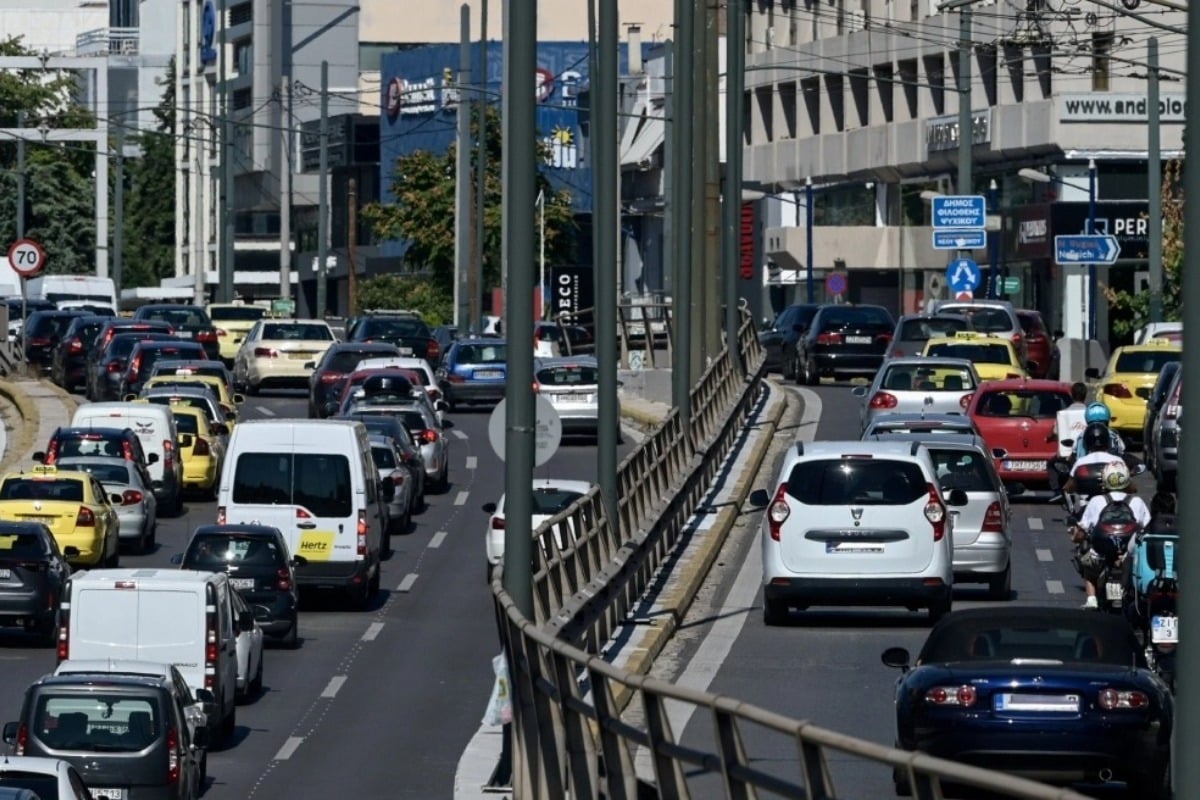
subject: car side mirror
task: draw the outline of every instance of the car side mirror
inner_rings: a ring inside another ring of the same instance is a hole
[[[1075,440],[1071,439],[1063,439],[1058,443],[1065,448],[1069,449],[1073,448],[1075,444]]]
[[[316,365],[316,361],[307,361],[303,366],[303,368],[308,369],[314,369],[315,371]]]
[[[46,459],[46,452],[38,451],[33,454],[33,459],[35,462],[44,464]]]
[[[192,733],[192,746],[199,748],[207,748],[210,743],[210,732],[208,726],[197,726]]]
[[[882,663],[886,666],[899,669],[906,671],[910,668],[910,655],[906,648],[900,647],[892,647],[887,649],[882,653],[881,658]]]
[[[255,615],[253,611],[249,610],[246,610],[239,613],[238,620],[238,626],[239,630],[248,632],[253,630],[255,625]]]
[[[108,496],[109,501],[112,505],[116,506],[123,505],[124,499],[122,495],[118,493],[113,493]]]
[[[497,503],[493,502],[490,502],[483,504],[482,509],[485,513],[492,514],[496,512],[498,507]]]
[[[69,559],[78,557],[81,554],[77,546],[69,545],[64,547],[62,552],[64,557]]]
[[[215,423],[212,427],[213,432],[220,436],[228,436],[230,432],[228,425],[221,423]]]
[[[436,410],[445,412],[449,410],[449,405],[446,401],[442,400],[438,400],[435,404]]]
[[[1052,334],[1053,338],[1057,340],[1065,337],[1064,331],[1060,329],[1055,329]]]
[[[194,436],[191,434],[179,434],[179,446],[182,448],[191,448],[195,443]]]
[[[1026,371],[1032,373],[1038,371],[1039,367],[1038,361],[1026,361],[1025,365]]]
[[[1086,378],[1093,380],[1098,380],[1101,374],[1098,368],[1090,367],[1086,369],[1084,374]]]
[[[962,507],[968,505],[969,499],[964,489],[955,488],[949,491],[946,498],[947,504],[954,507]]]
[[[255,605],[251,610],[253,618],[256,622],[266,623],[272,621],[272,613],[270,609],[262,605]]]
[[[997,459],[1004,459],[1007,455],[1007,451],[1002,448],[993,448],[992,453],[993,457]]]
[[[292,557],[291,563],[293,567],[302,567],[308,565],[308,559],[300,555],[296,555]]]
[[[174,565],[182,565],[184,557],[182,553],[177,553],[172,555],[170,559],[170,563]]]
[[[133,393],[128,393],[130,394],[125,395],[123,399],[126,402],[132,402],[138,399],[138,395]]]
[[[1005,490],[1008,497],[1016,497],[1022,495],[1026,492],[1026,487],[1020,483],[1014,483],[1007,486]]]
[[[324,404],[323,409],[327,416],[332,416],[336,414],[338,410],[338,402],[331,401]]]
[[[159,457],[157,453],[152,453],[147,456],[147,464],[154,464],[159,461]]]
[[[770,502],[770,494],[764,489],[759,489],[754,491],[749,495],[748,500],[751,507],[756,508],[765,508]]]
[[[12,745],[16,745],[19,728],[19,722],[8,722],[4,724],[3,731],[3,741],[8,744]]]
[[[239,393],[235,393],[232,398],[235,404],[241,404],[245,402],[245,396]]]
[[[867,386],[860,385],[854,387],[851,392],[853,396],[861,398],[865,398],[867,394],[868,388]]]

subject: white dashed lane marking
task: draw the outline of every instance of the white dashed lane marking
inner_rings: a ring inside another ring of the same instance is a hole
[[[293,737],[288,738],[275,756],[275,760],[287,760],[294,754],[303,741],[304,737]]]
[[[362,636],[361,641],[373,641],[378,637],[384,626],[384,622],[372,622]]]
[[[1044,524],[1042,519],[1037,517],[1031,517],[1028,521],[1029,529],[1035,531],[1040,531],[1044,529]]]
[[[410,573],[405,576],[397,587],[396,592],[405,593],[410,591],[418,578],[418,574],[414,573]]]
[[[271,409],[267,407],[263,406],[259,406],[258,411],[264,415],[269,416],[274,416],[275,412]]]
[[[435,533],[429,542],[428,547],[433,549],[440,548],[449,533],[443,530]]]
[[[1045,562],[1053,561],[1053,554],[1049,549],[1039,548],[1035,550],[1038,561]]]
[[[461,506],[465,505],[467,501],[469,496],[469,492],[464,490],[457,493],[454,502],[454,506]]]
[[[466,459],[466,469],[471,470],[475,470],[477,467],[477,456],[467,456]]]
[[[1058,580],[1047,580],[1046,583],[1047,592],[1050,594],[1063,594],[1065,590],[1062,582]]]
[[[468,438],[468,435],[464,431],[457,429],[453,429],[452,433],[455,437],[460,440],[464,440]]]
[[[347,681],[347,676],[343,675],[338,675],[331,678],[328,684],[321,694],[321,698],[335,698],[342,685]]]

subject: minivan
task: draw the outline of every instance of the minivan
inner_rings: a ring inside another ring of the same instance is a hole
[[[175,419],[169,407],[150,404],[118,402],[104,402],[81,405],[75,412],[72,427],[129,428],[136,433],[141,442],[148,461],[148,468],[155,496],[164,514],[176,514],[181,510],[182,496],[182,465],[178,450],[178,433]]]
[[[218,495],[217,525],[254,524],[274,527],[283,532],[289,552],[303,557],[306,562],[296,567],[296,578],[301,589],[334,589],[348,593],[358,607],[365,608],[379,590],[382,536],[392,487],[380,480],[372,459],[367,429],[360,422],[345,420],[251,420],[236,425],[229,442]]]
[[[70,580],[61,605],[56,653],[59,664],[67,659],[124,660],[174,664],[197,697],[203,689],[212,693],[213,712],[208,715],[208,728],[227,742],[235,729],[238,670],[237,638],[240,632],[255,627],[253,611],[235,615],[233,590],[225,573],[172,569],[140,568],[136,569],[106,569],[77,572]]]
[[[17,755],[63,759],[76,768],[94,798],[152,798],[164,800],[194,800],[201,791],[201,759],[208,741],[208,729],[199,728],[193,733],[165,678],[143,675],[101,674],[44,675],[26,689],[19,720],[4,724],[3,737]]]

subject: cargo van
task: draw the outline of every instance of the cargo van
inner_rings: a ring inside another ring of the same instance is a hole
[[[182,509],[182,462],[179,452],[177,424],[169,407],[153,404],[118,402],[102,402],[81,405],[75,412],[72,423],[73,427],[129,428],[135,432],[150,463],[148,467],[154,491],[161,513],[175,515]],[[157,455],[157,460],[150,459],[150,455]]]
[[[235,728],[238,670],[237,639],[240,631],[253,629],[255,622],[251,610],[237,616],[227,574],[175,569],[138,568],[134,569],[105,569],[77,572],[68,582],[61,605],[56,653],[59,664],[66,660],[120,660],[174,664],[194,693],[207,689],[213,695],[214,711],[208,717],[209,728],[227,742]]]
[[[331,589],[347,592],[358,607],[365,608],[379,590],[382,535],[392,486],[381,482],[373,462],[367,430],[360,422],[349,420],[255,420],[238,423],[231,436],[220,481],[217,524],[249,524],[271,526],[283,532],[290,552],[306,559],[295,571],[300,590]]]

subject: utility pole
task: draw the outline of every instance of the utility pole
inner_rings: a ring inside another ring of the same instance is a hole
[[[223,226],[223,235],[217,238],[222,248],[217,259],[218,285],[217,300],[227,303],[234,300],[236,260],[235,242],[236,234],[234,153],[235,145],[230,117],[229,69],[227,51],[228,0],[221,0],[218,27],[218,111],[220,118],[221,185],[220,222]]]
[[[292,261],[290,224],[291,220],[291,175],[292,167],[289,147],[290,131],[290,76],[285,75],[281,85],[282,115],[283,123],[280,133],[280,253],[279,257],[280,275],[279,293],[281,298],[291,298],[291,269]]]
[[[692,205],[693,192],[692,175],[695,138],[694,134],[692,77],[695,60],[695,0],[675,0],[676,31],[673,44],[674,68],[671,78],[671,91],[674,102],[674,112],[672,116],[673,182],[670,202],[673,235],[672,249],[674,269],[672,307],[672,385],[673,405],[677,408],[682,428],[689,429],[691,420],[692,332],[692,229],[695,224]]]
[[[722,305],[722,281],[720,234],[721,228],[721,176],[719,99],[717,91],[719,79],[718,51],[721,4],[699,0],[704,24],[700,32],[704,80],[695,82],[701,94],[696,101],[703,112],[701,122],[704,133],[703,193],[699,199],[703,209],[701,239],[703,256],[699,278],[702,299],[699,305],[701,346],[694,357],[698,358],[696,376],[701,375],[720,350],[723,324]]]
[[[1159,105],[1160,101],[1158,38],[1150,37],[1148,41],[1148,106],[1149,116],[1148,127],[1147,182],[1149,222],[1148,236],[1149,286],[1150,295],[1149,310],[1149,322],[1163,321],[1162,200],[1161,134]]]
[[[710,79],[715,91],[716,77],[710,63],[709,36],[709,11],[706,0],[689,0],[694,18],[692,45],[694,63],[688,87],[692,94],[692,115],[688,122],[693,130],[692,166],[691,179],[692,254],[693,268],[691,274],[692,293],[691,346],[687,350],[690,360],[690,377],[693,381],[704,372],[710,352],[709,329],[710,307],[717,299],[709,296],[710,280],[709,270],[713,268],[710,257],[710,210],[709,203],[710,181],[716,177],[711,158],[714,154],[711,138],[716,132],[710,121],[716,118],[716,104],[710,104]]]
[[[453,323],[461,330],[467,326],[470,318],[470,295],[468,274],[472,257],[471,238],[471,141],[470,132],[471,106],[463,92],[470,81],[471,33],[469,4],[463,3],[460,7],[460,42],[459,67],[456,83],[458,102],[456,110],[457,136],[456,150],[454,230],[455,244],[454,312]]]
[[[958,118],[958,143],[957,192],[960,196],[973,194],[973,132],[971,63],[972,11],[970,5],[962,7],[960,14],[960,28],[958,86],[959,113]],[[959,250],[956,255],[960,258],[969,258],[971,254],[969,250]]]
[[[723,229],[722,236],[725,321],[725,342],[736,370],[741,368],[738,334],[741,316],[738,312],[738,279],[740,265],[741,241],[742,129],[742,123],[745,62],[745,15],[744,0],[729,0],[726,4],[725,153],[726,162],[723,201]]]
[[[358,200],[356,179],[350,178],[348,182],[348,228],[347,232],[348,252],[347,292],[348,316],[356,315],[357,295],[356,256],[357,238],[357,206]]]
[[[114,218],[113,243],[113,280],[116,294],[119,300],[122,287],[123,275],[124,180],[124,156],[125,138],[123,120],[117,123],[115,134],[115,151]]]
[[[318,266],[316,272],[316,308],[313,316],[318,319],[322,319],[328,314],[327,283],[328,237],[329,204],[328,197],[328,180],[329,108],[328,61],[321,61],[320,69],[319,166]]]
[[[481,293],[485,248],[486,172],[488,136],[487,122],[489,65],[488,60],[488,0],[480,0],[481,34],[479,54],[480,74],[475,102],[477,126],[475,155],[476,159],[474,256],[471,261],[468,283],[469,299],[469,330],[478,332],[481,328]]]
[[[25,196],[26,184],[25,161],[25,140],[22,136],[16,141],[17,156],[16,231],[17,239],[23,238],[25,233],[26,200]],[[18,127],[23,129],[25,125],[25,112],[18,112]]]

